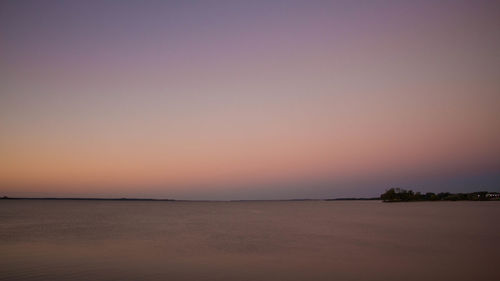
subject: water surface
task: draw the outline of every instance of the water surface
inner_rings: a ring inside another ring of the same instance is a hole
[[[1,200],[0,205],[0,280],[259,280],[497,280],[500,257],[500,202],[449,202],[383,203],[376,201],[247,202],[54,201],[33,200]]]

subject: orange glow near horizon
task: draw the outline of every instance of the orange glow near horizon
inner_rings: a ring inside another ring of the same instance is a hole
[[[289,189],[291,196],[327,197],[348,193],[347,185],[355,195],[374,194],[391,179],[396,183],[441,185],[445,180],[433,181],[436,174],[445,174],[455,183],[462,174],[494,173],[493,179],[479,178],[476,185],[498,188],[500,160],[500,83],[498,77],[499,23],[495,8],[484,4],[395,3],[373,6],[334,4],[309,5],[293,3],[285,8],[268,2],[247,8],[244,4],[215,5],[208,10],[195,4],[182,7],[164,6],[142,12],[151,16],[146,19],[131,6],[117,12],[111,5],[96,10],[83,5],[70,23],[64,15],[75,11],[65,6],[53,11],[48,7],[33,12],[17,4],[1,4],[7,15],[0,19],[1,50],[0,83],[0,194],[48,194],[52,195],[93,194],[191,198],[214,191],[217,195],[199,198],[247,198],[276,198],[286,193],[260,193],[247,186],[299,185]],[[317,180],[331,187],[317,191],[311,186]],[[45,25],[37,25],[37,19],[50,16]],[[442,188],[461,189],[466,187],[445,184]],[[177,15],[190,15],[189,20]],[[372,180],[375,186],[365,186]]]

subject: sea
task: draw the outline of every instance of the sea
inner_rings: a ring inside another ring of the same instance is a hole
[[[500,202],[430,202],[384,203],[380,201],[252,201],[230,202],[48,200],[0,200],[0,280],[221,280],[305,280],[500,280]]]

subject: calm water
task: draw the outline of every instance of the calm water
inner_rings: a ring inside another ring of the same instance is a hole
[[[0,202],[0,280],[427,280],[499,280],[500,242],[500,202],[433,202],[385,204],[377,201],[325,202],[134,202],[98,201],[4,201]]]

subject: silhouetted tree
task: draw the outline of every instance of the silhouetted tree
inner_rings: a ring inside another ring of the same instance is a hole
[[[399,188],[390,188],[384,193],[379,197],[385,202],[393,202],[416,201],[439,201],[437,200],[453,201],[466,200],[483,201],[497,199],[492,196],[487,194],[499,194],[495,192],[491,193],[486,191],[482,191],[469,193],[458,193],[454,194],[447,192],[442,192],[437,194],[430,192],[426,193],[423,195],[419,192],[414,193],[412,190],[407,190]]]

